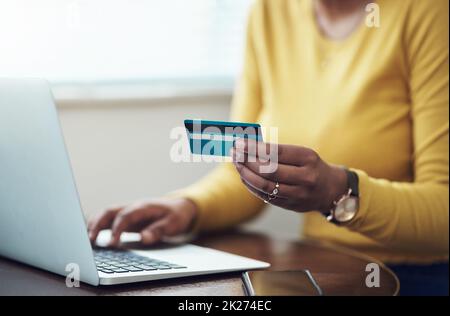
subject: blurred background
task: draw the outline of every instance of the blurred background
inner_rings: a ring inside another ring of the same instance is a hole
[[[169,151],[174,141],[169,138],[171,128],[182,125],[184,118],[227,120],[233,89],[241,67],[247,15],[252,2],[247,0],[0,0],[0,77],[38,77],[48,79],[52,86],[84,211],[89,216],[107,206],[145,197],[155,197],[190,184],[215,167],[215,163],[175,163],[170,160]],[[282,239],[298,239],[300,215],[271,206],[261,217],[246,225],[246,229],[262,231]]]

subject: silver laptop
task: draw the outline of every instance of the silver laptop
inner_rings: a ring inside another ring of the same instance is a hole
[[[0,255],[15,260],[65,276],[79,270],[79,280],[92,285],[107,285],[224,272],[265,268],[269,266],[267,263],[211,249],[188,244],[155,248],[148,250],[133,250],[127,251],[100,249],[93,250],[89,241],[86,227],[53,99],[48,83],[38,79],[0,79]],[[108,237],[106,231],[99,237],[105,241]]]

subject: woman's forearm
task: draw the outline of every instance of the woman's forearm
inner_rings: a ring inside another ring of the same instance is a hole
[[[432,181],[420,183],[403,183],[371,178],[361,171],[357,171],[360,181],[360,208],[354,219],[346,225],[350,229],[365,235],[381,243],[387,247],[427,254],[447,254],[449,245],[449,188],[447,182]]]

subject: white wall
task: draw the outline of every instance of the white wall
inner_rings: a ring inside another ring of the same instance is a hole
[[[184,118],[227,119],[229,108],[229,98],[224,96],[205,98],[183,98],[155,101],[79,102],[59,102],[59,112],[64,134],[71,159],[83,207],[88,216],[112,204],[121,203],[144,197],[156,197],[167,192],[184,186],[198,179],[214,167],[213,163],[175,163],[170,160],[169,150],[174,141],[169,138],[170,130],[175,126],[182,126]],[[282,238],[299,238],[300,217],[294,213],[271,207],[268,211],[251,223],[250,229],[262,230]]]

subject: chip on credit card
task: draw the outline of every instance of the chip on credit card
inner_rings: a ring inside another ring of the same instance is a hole
[[[257,141],[262,141],[262,137],[261,126],[258,124],[250,123],[234,122],[186,119],[184,123],[187,131],[190,149],[193,154],[215,156],[229,156],[230,149],[233,147],[235,140],[240,138],[247,139],[253,139]]]

